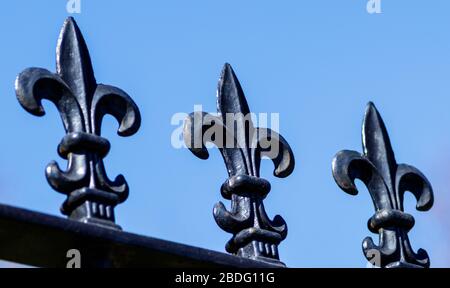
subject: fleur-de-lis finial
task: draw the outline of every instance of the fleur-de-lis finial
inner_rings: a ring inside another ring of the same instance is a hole
[[[379,234],[379,245],[375,245],[372,239],[368,236],[363,242],[363,250],[367,259],[378,266],[387,268],[400,267],[429,267],[430,263],[428,255],[425,250],[419,249],[416,254],[411,247],[407,233],[414,225],[414,217],[404,212],[403,201],[405,191],[411,191],[417,200],[416,210],[427,211],[433,206],[433,194],[431,185],[424,175],[414,167],[404,164],[397,164],[384,123],[373,103],[368,103],[363,124],[362,135],[364,153],[362,155],[357,152],[344,150],[337,153],[332,164],[332,170],[335,181],[341,189],[354,196],[358,193],[354,180],[359,179],[365,183],[372,198],[376,211],[374,216],[369,219],[368,227],[371,232]]]
[[[294,157],[290,147],[283,137],[270,129],[254,127],[251,118],[250,110],[239,82],[234,72],[229,64],[225,64],[218,86],[217,104],[218,116],[214,116],[203,112],[194,112],[186,120],[184,130],[184,139],[187,146],[195,155],[202,159],[207,159],[209,155],[205,146],[206,142],[212,142],[218,147],[223,157],[229,176],[221,188],[221,193],[223,197],[231,201],[231,211],[227,211],[223,203],[216,204],[213,211],[214,218],[219,226],[225,231],[234,234],[226,246],[226,251],[240,256],[283,265],[279,260],[278,245],[287,236],[287,226],[282,217],[278,215],[271,221],[265,211],[263,200],[270,191],[270,183],[266,180],[259,177],[260,163],[263,156],[272,159],[275,165],[274,175],[278,177],[287,177],[294,170]]]
[[[68,196],[61,208],[62,213],[76,220],[121,229],[114,222],[114,207],[127,199],[129,190],[125,178],[121,175],[117,176],[114,181],[108,180],[102,159],[106,156],[110,148],[110,144],[108,140],[100,136],[103,115],[109,114],[115,117],[120,125],[118,131],[119,136],[129,136],[137,132],[140,126],[140,115],[138,107],[126,93],[118,88],[96,83],[89,53],[83,37],[76,23],[73,18],[68,18],[64,24],[57,44],[57,68],[55,73],[39,68],[28,68],[19,75],[16,81],[16,92],[17,98],[23,108],[30,113],[37,116],[42,116],[46,113],[41,103],[41,99],[48,99],[55,104],[61,116],[66,131],[66,135],[58,146],[58,152],[61,157],[68,160],[67,170],[63,172],[55,162],[51,162],[46,169],[46,177],[51,187]]]

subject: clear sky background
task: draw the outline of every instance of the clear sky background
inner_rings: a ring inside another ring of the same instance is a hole
[[[424,248],[429,252],[433,267],[450,266],[450,19],[450,0],[417,1],[397,0],[382,0],[382,14],[367,14],[365,0],[266,1],[262,0],[196,1],[82,0],[82,13],[74,15],[87,41],[98,82],[117,86],[128,92],[139,106],[143,118],[141,130],[134,137],[122,138],[116,135],[117,123],[109,116],[103,124],[103,135],[111,141],[112,148],[105,160],[106,170],[111,179],[121,172],[130,184],[130,198],[116,209],[117,222],[127,231],[221,251],[230,236],[216,225],[212,216],[212,206],[221,199],[219,188],[228,175],[218,150],[212,151],[209,161],[200,161],[186,149],[176,150],[171,145],[171,134],[176,127],[169,122],[175,112],[192,112],[195,104],[201,104],[206,111],[215,112],[215,91],[222,64],[231,62],[244,89],[252,112],[280,113],[280,129],[295,153],[297,166],[293,174],[284,180],[272,177],[272,162],[263,161],[261,175],[272,182],[272,190],[265,202],[268,215],[282,214],[289,226],[288,238],[279,246],[282,260],[291,267],[365,267],[366,263],[361,248],[363,238],[371,234],[365,225],[374,212],[367,189],[359,182],[360,194],[355,197],[347,195],[336,186],[331,174],[331,159],[341,149],[361,150],[361,123],[366,103],[373,100],[386,123],[398,162],[417,166],[433,184],[436,204],[427,214],[415,211],[415,199],[408,193],[404,209],[416,218],[416,225],[410,233],[413,249]],[[14,80],[18,73],[31,66],[55,70],[55,48],[60,28],[68,15],[65,0],[15,0],[0,2],[0,84],[2,136],[0,155],[0,202],[57,215],[64,196],[52,190],[45,179],[44,170],[48,162],[55,159],[64,167],[65,163],[56,153],[57,145],[65,133],[54,104],[44,103],[47,115],[42,118],[35,117],[21,109],[14,92]]]

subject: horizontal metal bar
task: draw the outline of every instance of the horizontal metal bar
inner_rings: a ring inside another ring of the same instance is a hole
[[[233,267],[246,268],[279,268],[279,267],[259,261],[172,242],[92,225],[28,210],[0,204],[0,259],[37,267],[66,267],[68,261],[67,252],[71,249],[77,249],[81,253],[81,268],[98,267],[116,267],[197,268],[229,268]]]

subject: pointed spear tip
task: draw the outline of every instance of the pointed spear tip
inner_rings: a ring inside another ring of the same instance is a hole
[[[366,111],[373,110],[377,110],[375,104],[371,101],[369,101],[366,106]]]
[[[225,85],[228,86],[228,85],[236,87],[239,92],[241,92],[242,88],[241,89],[240,83],[232,67],[229,63],[225,63],[220,77],[219,85],[219,89]]]
[[[71,31],[77,33],[81,33],[77,24],[75,20],[72,16],[69,16],[65,21],[61,30],[61,34],[60,37],[61,37],[66,33],[69,31]]]
[[[374,154],[380,153],[387,157],[387,163],[395,163],[395,159],[394,155],[387,130],[384,122],[379,112],[373,102],[368,102],[363,123],[362,136],[363,134],[363,144],[364,150],[367,155],[368,149]],[[369,149],[368,146],[372,147]]]
[[[74,17],[70,16],[66,18],[65,22],[75,22]]]
[[[249,109],[244,93],[237,77],[234,71],[229,63],[225,63],[222,71],[220,79],[218,84],[217,103],[218,111],[222,113],[235,113],[240,112],[246,115],[250,113]]]
[[[63,26],[61,30],[63,32],[67,30],[69,29],[67,28],[74,27],[76,24],[76,22],[73,17],[69,16],[71,17],[66,18],[66,20],[64,22]]]
[[[74,18],[69,16],[64,23],[59,36],[56,51],[56,59],[57,73],[61,75],[64,74],[71,74],[72,68],[75,66],[81,66],[75,70],[78,70],[85,76],[77,75],[82,79],[88,79],[91,84],[95,83],[94,74],[88,48],[82,33]]]
[[[230,76],[235,77],[234,72],[231,65],[229,63],[225,63],[222,70],[221,77],[222,81],[227,78],[230,78],[226,76]]]
[[[229,82],[236,82],[234,81],[233,81],[236,77],[232,68],[230,64],[229,63],[225,63],[221,72],[221,73],[218,86],[220,91],[224,85],[229,84],[231,83]]]
[[[64,22],[59,34],[59,35],[56,48],[56,59],[57,73],[60,74],[62,69],[61,65],[62,67],[61,60],[62,62],[64,57],[62,55],[66,49],[66,48],[62,47],[67,45],[64,44],[67,43],[69,38],[70,39],[76,38],[76,27],[76,23],[73,17],[68,17]]]
[[[369,118],[372,118],[372,115],[375,115],[377,119],[378,118],[382,118],[381,117],[375,105],[372,101],[369,101],[367,104],[365,113],[364,122],[368,121]]]

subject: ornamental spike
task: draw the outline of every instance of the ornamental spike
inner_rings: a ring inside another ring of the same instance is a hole
[[[413,193],[417,200],[417,210],[424,211],[429,210],[433,204],[433,194],[431,185],[427,179],[417,168],[404,164],[397,164],[394,155],[386,128],[380,115],[373,103],[368,103],[363,124],[363,154],[353,151],[344,150],[337,153],[332,162],[333,177],[340,188],[349,194],[356,195],[358,191],[354,183],[355,179],[360,179],[365,183],[372,198],[375,209],[375,215],[368,220],[368,227],[371,232],[379,234],[379,242],[377,246],[369,236],[363,240],[363,252],[367,259],[377,266],[385,268],[396,268],[403,267],[414,268],[429,267],[430,263],[429,257],[425,250],[419,249],[417,253],[413,251],[408,237],[408,233],[415,223],[413,216],[404,212],[403,197],[405,190]]]
[[[218,147],[223,157],[229,177],[221,187],[221,194],[226,199],[231,200],[231,211],[227,210],[222,202],[216,204],[213,211],[213,215],[219,227],[233,235],[226,245],[226,250],[230,253],[245,257],[280,265],[285,265],[279,260],[278,245],[287,237],[287,226],[283,218],[278,215],[271,221],[265,211],[263,200],[270,191],[270,183],[266,180],[259,177],[261,157],[266,156],[274,162],[275,166],[274,175],[278,177],[286,177],[291,174],[295,166],[293,153],[288,143],[278,133],[266,128],[254,128],[247,102],[240,84],[233,70],[229,64],[225,64],[218,86],[217,116],[201,112],[192,113],[186,120],[184,130],[184,141],[193,154],[202,159],[208,159],[208,154],[205,144],[210,141]]]
[[[133,100],[123,91],[118,88],[96,83],[88,49],[81,33],[74,19],[70,17],[64,23],[57,46],[57,72],[53,73],[41,68],[29,68],[20,73],[16,81],[16,92],[17,98],[22,107],[33,115],[40,116],[46,114],[41,103],[42,99],[47,99],[54,103],[60,113],[66,133],[58,147],[58,152],[61,157],[68,160],[67,168],[64,172],[56,162],[51,162],[46,169],[46,176],[51,188],[68,196],[61,208],[62,213],[78,221],[119,229],[121,228],[115,224],[114,207],[127,199],[129,191],[128,185],[123,176],[119,175],[112,181],[107,177],[102,159],[106,156],[110,148],[110,142],[101,136],[101,127],[103,116],[109,114],[115,117],[119,124],[118,135],[123,136],[130,136],[138,131],[141,120],[139,110]]]

